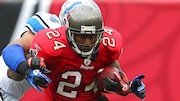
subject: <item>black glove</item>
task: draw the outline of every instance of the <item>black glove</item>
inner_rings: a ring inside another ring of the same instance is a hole
[[[120,85],[118,84],[120,83],[112,80],[108,77],[106,77],[103,81],[103,82],[105,89],[106,90],[116,92],[121,92],[122,91]]]
[[[44,58],[38,57],[31,57],[26,61],[28,62],[28,66],[32,68],[39,69],[42,71],[44,72],[42,73],[47,73],[52,72],[47,69],[46,68],[45,62]]]
[[[131,90],[134,94],[135,92],[135,96],[136,94],[139,98],[144,99],[144,98],[146,95],[145,89],[145,85],[144,84],[141,80],[142,79],[146,76],[143,75],[140,75],[136,77],[135,78],[130,84],[131,88]]]
[[[120,71],[119,73],[114,72],[114,75],[116,79],[114,80],[113,80],[108,77],[103,80],[104,87],[106,91],[111,91],[124,96],[128,94],[130,90],[129,80],[127,78],[126,74]]]

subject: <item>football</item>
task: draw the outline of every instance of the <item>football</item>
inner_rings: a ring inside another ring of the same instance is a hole
[[[113,73],[116,72],[118,75],[119,73],[119,69],[118,69],[115,67],[104,67],[106,68],[99,69],[96,76],[96,84],[99,90],[103,92],[104,90],[103,80],[107,77],[109,77],[111,79],[116,81],[116,78]]]

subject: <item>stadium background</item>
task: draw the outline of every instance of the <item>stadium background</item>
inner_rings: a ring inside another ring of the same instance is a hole
[[[179,71],[180,63],[180,51],[180,0],[95,0],[101,8],[105,23],[105,25],[110,26],[114,28],[119,31],[122,35],[124,46],[124,51],[119,61],[123,69],[131,80],[137,75],[142,73],[146,76],[143,80],[146,85],[147,97],[146,95],[145,101],[180,101],[180,97],[178,92],[180,89],[180,81],[179,79],[180,75]],[[60,7],[64,0],[4,0],[0,0],[0,47],[1,51],[9,41],[19,38],[19,34],[27,20],[34,12],[40,11],[44,11],[56,14],[58,14]],[[21,101],[43,101],[43,93],[39,93],[32,89],[30,89]],[[125,97],[117,95],[108,94],[107,97],[112,101],[131,101],[139,101],[141,100],[134,95],[132,93]]]

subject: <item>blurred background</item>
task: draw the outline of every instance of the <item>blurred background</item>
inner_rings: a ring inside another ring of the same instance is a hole
[[[143,80],[146,85],[146,89],[147,95],[144,101],[180,101],[180,97],[178,93],[180,89],[180,80],[177,78],[180,77],[180,51],[180,0],[95,0],[100,7],[104,18],[105,25],[109,26],[114,28],[121,33],[123,40],[124,51],[119,61],[121,64],[122,69],[123,69],[131,81],[136,75],[143,74],[146,76]],[[32,16],[35,12],[39,11],[43,11],[53,13],[59,15],[60,7],[65,0],[0,0],[0,50],[2,50],[10,41],[20,37],[21,30],[22,30],[28,18]],[[24,97],[21,101],[35,101],[44,100],[44,94],[32,89],[26,93]],[[107,94],[106,96],[112,101],[141,101],[133,94],[129,94],[128,96],[124,97],[117,95]]]

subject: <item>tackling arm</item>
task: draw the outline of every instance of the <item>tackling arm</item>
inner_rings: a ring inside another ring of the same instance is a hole
[[[5,62],[8,66],[10,68],[7,72],[8,77],[14,80],[18,81],[23,80],[25,76],[16,72],[16,68],[18,67],[14,67],[13,65],[10,64],[13,62],[17,63],[16,61],[22,62],[18,60],[24,60],[25,62],[27,57],[28,59],[29,55],[29,54],[26,53],[28,53],[31,41],[33,37],[33,34],[29,31],[28,31],[24,33],[22,37],[12,42],[7,46],[6,45],[5,49],[3,49],[2,55]],[[16,46],[17,49],[21,49],[22,46],[23,48],[22,53],[20,53],[20,52],[13,48],[12,47],[12,51],[11,48],[13,45],[17,45]],[[26,56],[25,58],[24,54],[26,54],[27,54]],[[17,51],[17,54],[15,54],[16,52]],[[19,55],[17,56],[14,55]]]
[[[8,76],[13,79],[18,81],[22,79],[23,79],[22,75],[17,74],[19,73],[15,73],[17,69],[17,67],[21,62],[26,61],[26,59],[24,55],[28,53],[30,46],[30,44],[35,33],[36,33],[40,30],[47,28],[57,28],[61,26],[59,18],[56,15],[44,12],[38,12],[32,16],[27,22],[23,31],[22,32],[21,38],[18,39],[12,42],[6,47],[3,50],[2,55],[5,62],[11,70],[8,70]]]

